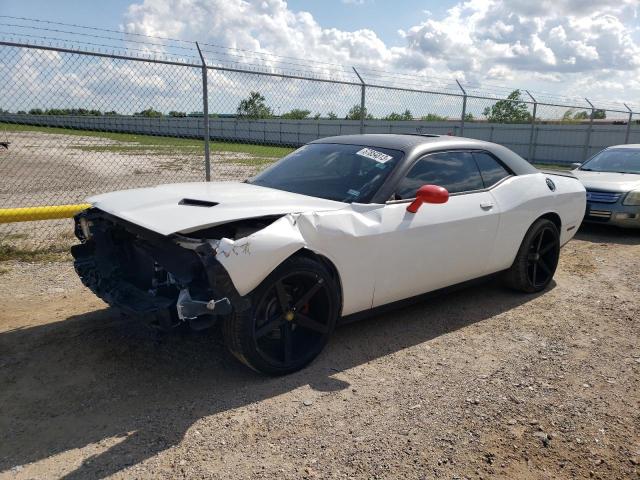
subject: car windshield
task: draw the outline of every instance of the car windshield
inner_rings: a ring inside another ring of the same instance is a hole
[[[320,198],[345,202],[368,203],[403,156],[403,152],[396,150],[358,145],[313,143],[304,146],[291,153],[248,181],[252,184]]]
[[[610,149],[604,150],[593,157],[580,168],[581,170],[603,172],[611,172],[635,174],[640,174],[640,149],[628,148],[621,148],[617,149]]]

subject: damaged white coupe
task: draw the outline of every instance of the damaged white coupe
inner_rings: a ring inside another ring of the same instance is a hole
[[[241,361],[253,369],[271,375],[287,374],[305,366],[321,352],[337,324],[386,306],[494,274],[501,274],[508,286],[529,293],[545,290],[554,275],[561,246],[571,239],[584,216],[586,197],[582,184],[570,175],[542,173],[509,149],[495,144],[452,136],[388,134],[329,137],[305,145],[245,182],[185,183],[114,192],[89,198],[92,207],[76,216],[76,235],[82,243],[72,248],[76,270],[85,285],[111,305],[131,315],[146,317],[165,330],[186,322],[197,330],[219,323],[229,349]]]

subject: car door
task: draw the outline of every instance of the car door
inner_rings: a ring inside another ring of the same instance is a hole
[[[377,243],[375,288],[372,306],[378,306],[482,276],[486,273],[499,223],[499,210],[490,191],[485,188],[480,172],[471,152],[465,151],[449,151],[427,155],[417,160],[396,188],[395,198],[383,208],[381,231]],[[433,184],[445,187],[451,193],[448,202],[443,204],[423,204],[415,214],[408,212],[407,208],[419,187],[426,184]]]

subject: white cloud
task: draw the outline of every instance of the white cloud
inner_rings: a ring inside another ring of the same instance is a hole
[[[604,95],[616,85],[632,85],[635,90],[640,67],[640,44],[634,38],[640,6],[636,0],[600,0],[593,2],[582,0],[464,0],[440,16],[430,15],[423,21],[398,31],[406,43],[400,47],[390,47],[370,29],[348,31],[322,27],[309,12],[293,12],[284,0],[145,0],[140,4],[130,5],[125,17],[125,31],[198,40],[214,44],[280,55],[348,65],[358,65],[392,71],[409,71],[430,78],[454,74],[460,78],[481,82],[485,79],[504,81],[510,84],[553,89],[563,88],[566,94],[580,88],[578,95]],[[274,57],[267,64],[287,68],[282,60]],[[341,0],[346,3],[361,4],[367,0]],[[630,87],[628,97],[640,95]],[[244,61],[257,61],[246,56]]]

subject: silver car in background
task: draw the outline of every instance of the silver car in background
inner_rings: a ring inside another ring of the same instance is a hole
[[[585,186],[587,193],[587,204],[584,222],[603,223],[624,227],[640,228],[640,144],[629,144],[609,147],[595,155],[582,164],[574,164],[575,168],[572,172]]]

